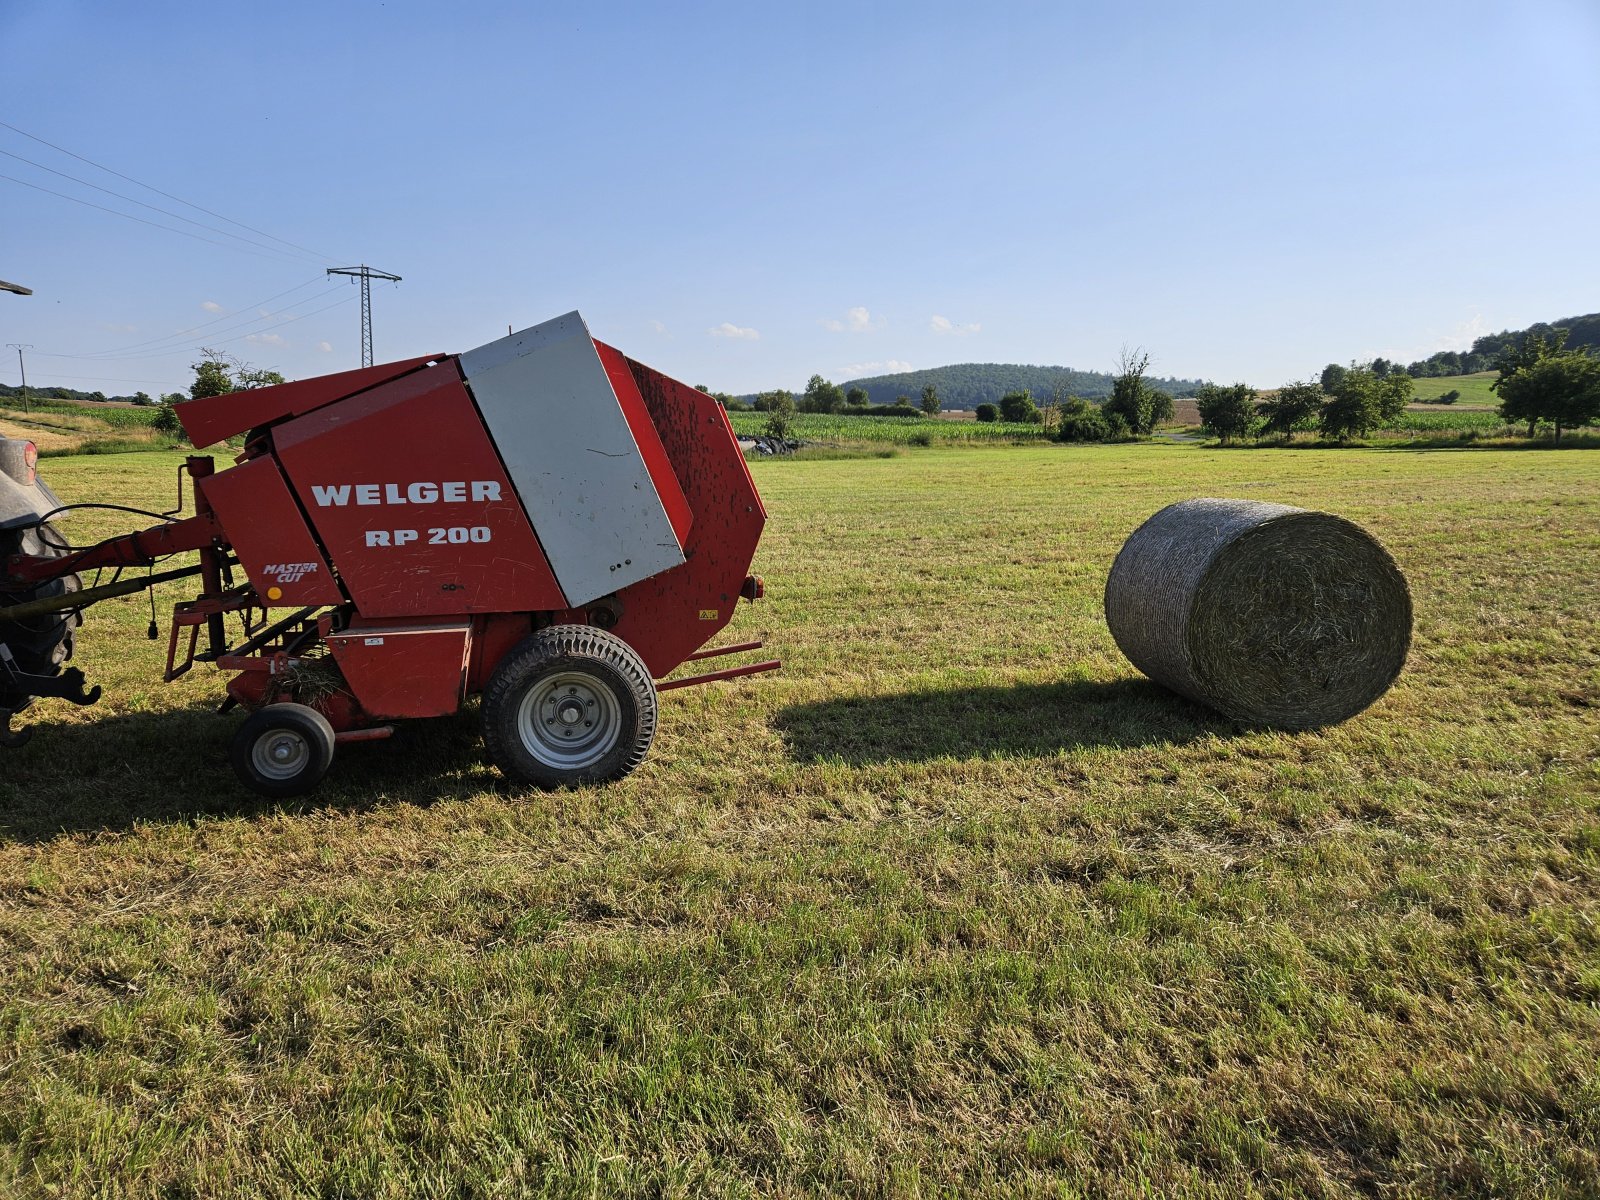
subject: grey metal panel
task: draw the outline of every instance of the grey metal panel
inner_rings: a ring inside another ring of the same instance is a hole
[[[575,311],[459,355],[462,372],[569,605],[580,605],[685,562],[684,555],[582,317]]]

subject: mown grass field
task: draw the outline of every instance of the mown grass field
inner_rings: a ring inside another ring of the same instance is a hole
[[[221,686],[204,670],[164,687],[137,599],[92,609],[78,661],[109,693],[96,710],[41,710],[33,744],[0,760],[0,1194],[8,1196],[1595,1196],[1600,1174],[1600,461],[1592,452],[1220,452],[1189,445],[913,450],[886,460],[760,462],[754,468],[772,517],[758,562],[769,598],[741,613],[729,636],[764,635],[786,669],[742,684],[666,695],[657,747],[637,775],[608,789],[515,796],[482,763],[473,717],[415,727],[391,744],[347,748],[315,799],[269,804],[236,788],[224,759],[237,718],[211,714]],[[1253,496],[1333,510],[1365,524],[1387,544],[1412,583],[1418,619],[1409,668],[1387,698],[1341,728],[1295,735],[1244,731],[1139,679],[1117,652],[1099,614],[1102,582],[1123,537],[1164,503],[1197,495]],[[55,459],[47,477],[62,497],[169,507],[175,454]],[[123,528],[118,517],[84,517],[77,536]]]

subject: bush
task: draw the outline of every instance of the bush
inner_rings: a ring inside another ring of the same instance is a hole
[[[1436,397],[1436,403],[1448,405],[1456,403],[1460,398],[1461,394],[1458,389],[1452,389]]]
[[[980,403],[975,410],[976,420],[980,422],[996,422],[999,418],[999,409],[994,403]]]
[[[1027,388],[1019,392],[1009,393],[1003,396],[999,403],[999,410],[1004,420],[1013,423],[1037,423],[1042,421],[1042,415]]]
[[[1086,408],[1082,411],[1063,412],[1055,439],[1064,442],[1101,442],[1107,440],[1111,432],[1110,424],[1097,408]]]
[[[183,436],[183,430],[174,408],[170,404],[162,407],[150,423],[151,428],[160,434],[179,437]]]

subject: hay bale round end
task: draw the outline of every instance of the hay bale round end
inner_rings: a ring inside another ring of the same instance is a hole
[[[1205,498],[1176,503],[1155,514],[1128,538],[1111,569],[1105,592],[1106,618],[1119,648],[1139,670],[1157,682],[1242,723],[1290,729],[1313,728],[1338,723],[1366,709],[1389,689],[1405,664],[1412,628],[1412,605],[1408,585],[1389,553],[1367,532],[1348,520],[1329,514],[1248,500]]]

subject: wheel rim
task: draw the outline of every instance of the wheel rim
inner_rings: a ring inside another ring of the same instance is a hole
[[[617,743],[622,733],[622,711],[614,693],[591,675],[579,672],[562,672],[540,679],[526,692],[517,710],[517,729],[526,751],[546,766],[563,769],[590,767],[603,759]]]
[[[304,770],[311,757],[311,748],[303,736],[289,729],[274,729],[257,739],[251,751],[251,764],[258,775],[268,780],[279,781],[293,779]]]

